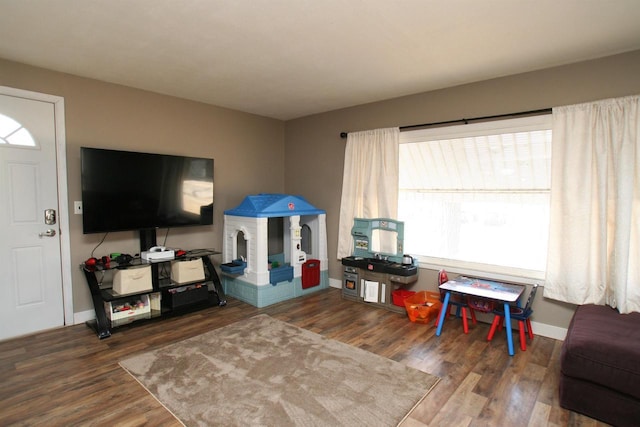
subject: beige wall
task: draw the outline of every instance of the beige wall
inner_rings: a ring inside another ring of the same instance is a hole
[[[327,222],[330,278],[341,280],[341,263],[335,259],[345,140],[340,138],[340,132],[399,126],[530,110],[640,93],[640,50],[598,60],[497,79],[349,108],[284,122],[222,108],[41,69],[0,59],[0,85],[62,96],[65,100],[69,212],[75,200],[80,200],[79,146],[87,146],[213,157],[215,161],[215,189],[214,226],[171,230],[166,244],[172,247],[221,249],[222,211],[237,205],[245,195],[261,192],[283,192],[302,195],[319,208],[327,210]],[[92,309],[89,292],[79,269],[74,268],[90,255],[103,235],[82,235],[81,216],[70,215],[70,228],[73,274],[74,312]],[[536,321],[565,328],[574,307],[540,298],[536,307]],[[138,249],[137,235],[132,232],[110,233],[105,241],[94,253],[99,256],[113,251],[135,253]],[[422,269],[416,289],[435,289],[435,272]],[[165,230],[159,230],[158,239],[161,243]]]
[[[424,93],[325,113],[286,122],[285,151],[285,186],[288,193],[304,195],[311,203],[327,211],[328,250],[330,263],[330,277],[338,280],[341,276],[341,266],[336,256],[338,220],[343,168],[345,140],[340,138],[340,132],[409,125],[525,111],[640,93],[640,50],[602,59]],[[573,306],[539,298],[536,307],[535,321],[567,328]],[[435,289],[436,275],[433,271],[421,270],[417,289]]]
[[[208,105],[32,67],[0,59],[0,85],[61,96],[65,98],[66,145],[69,212],[73,212],[73,200],[81,200],[80,173],[80,147],[84,146],[198,156],[214,158],[215,199],[214,204],[214,225],[170,230],[167,241],[168,246],[188,249],[197,248],[213,248],[221,251],[222,237],[223,210],[236,206],[245,195],[261,192],[284,192],[284,122]],[[88,258],[104,234],[83,235],[81,215],[70,215],[70,232],[74,313],[93,309],[87,285],[78,265]],[[95,250],[95,256],[101,256],[114,252],[135,253],[139,251],[138,235],[133,232],[109,233],[103,244]],[[158,230],[158,242],[162,243],[167,230]]]

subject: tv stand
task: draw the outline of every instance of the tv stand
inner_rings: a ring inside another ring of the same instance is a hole
[[[156,229],[155,228],[151,229],[139,229],[140,252],[146,251],[152,247],[156,246],[157,244]]]
[[[172,260],[146,261],[136,258],[131,264],[120,266],[113,260],[107,265],[88,266],[83,263],[81,266],[91,293],[96,319],[86,322],[88,326],[95,330],[100,339],[109,337],[115,328],[147,320],[152,320],[181,314],[213,306],[225,306],[227,302],[221,282],[210,257],[221,253],[209,250],[192,250],[178,260],[202,260],[205,276],[204,280],[185,283],[175,283],[167,273],[171,268]],[[152,289],[125,295],[116,294],[109,279],[117,269],[136,268],[134,267],[149,266],[151,270]],[[109,309],[119,304],[128,304],[135,305],[137,302],[141,307],[139,316],[134,309],[117,319],[113,312],[107,313]]]

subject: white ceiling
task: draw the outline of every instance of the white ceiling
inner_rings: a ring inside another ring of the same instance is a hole
[[[0,57],[37,66],[285,120],[365,103],[640,49],[640,0],[54,0],[0,0]]]

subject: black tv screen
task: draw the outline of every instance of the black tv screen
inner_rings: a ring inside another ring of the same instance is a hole
[[[81,147],[81,172],[83,215],[83,230],[85,234],[117,231],[180,227],[213,224],[214,159],[158,154]]]

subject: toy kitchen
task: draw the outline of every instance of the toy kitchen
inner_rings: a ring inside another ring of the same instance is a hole
[[[342,288],[342,297],[348,299],[381,307],[397,312],[405,312],[404,304],[401,297],[403,289],[417,281],[418,277],[417,261],[410,256],[403,254],[404,238],[404,222],[386,218],[377,218],[371,219],[355,218],[353,227],[351,231],[354,247],[352,256],[341,258],[344,272]]]

